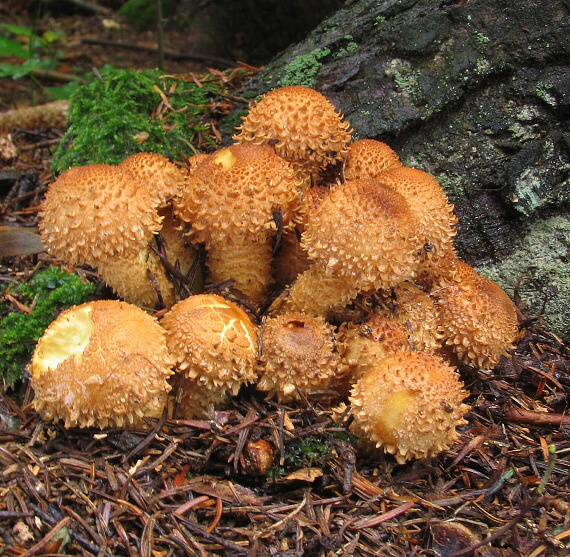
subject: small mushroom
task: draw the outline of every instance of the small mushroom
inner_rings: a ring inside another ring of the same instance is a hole
[[[139,183],[130,171],[113,165],[96,164],[70,168],[60,175],[48,188],[40,213],[39,228],[42,242],[49,254],[69,264],[85,264],[90,265],[107,258],[136,256],[160,229],[161,221],[157,211],[157,204],[149,192],[139,187]]]
[[[351,140],[351,132],[348,121],[343,121],[343,116],[325,96],[316,90],[301,86],[286,86],[269,91],[257,102],[251,106],[234,138],[239,143],[251,142],[261,145],[270,145],[278,155],[290,162],[305,176],[316,176],[329,165],[343,161]]]
[[[197,294],[189,297],[177,303],[166,313],[160,323],[166,331],[167,346],[174,359],[177,372],[183,376],[180,413],[186,416],[196,416],[226,402],[229,396],[236,395],[242,385],[252,383],[257,377],[255,366],[257,354],[257,327],[242,309],[234,303],[214,294]]]
[[[402,164],[397,154],[387,144],[377,140],[371,139],[359,139],[350,144],[347,154],[344,169],[344,180],[350,180],[362,178],[369,179],[377,179],[381,173],[391,169],[401,167]]]
[[[147,152],[140,152],[132,155],[123,160],[118,166],[127,169],[136,177],[142,187],[148,191],[152,196],[158,207],[165,207],[174,196],[178,194],[182,187],[186,177],[186,173],[175,164],[163,156],[159,154]]]
[[[405,327],[408,334],[410,346],[416,350],[425,351],[436,351],[441,348],[441,341],[443,334],[439,326],[436,306],[434,300],[422,290],[409,282],[402,282],[394,287],[390,293],[382,292],[381,304],[375,311],[380,314],[393,319]]]
[[[363,323],[345,322],[340,327],[338,337],[339,350],[348,367],[348,374],[338,384],[338,388],[343,394],[347,393],[354,383],[359,379],[380,360],[405,348],[410,348],[407,329],[403,324],[388,317],[377,314],[371,314]]]
[[[413,277],[419,264],[420,242],[417,236],[415,216],[403,196],[392,189],[373,180],[362,179],[343,183],[333,188],[318,206],[306,225],[302,237],[302,243],[313,263],[293,284],[280,312],[301,311],[313,315],[326,315],[332,308],[344,306],[362,292],[374,292],[379,289],[387,289],[402,281]]]
[[[457,357],[461,362],[485,369],[492,369],[502,356],[512,347],[518,332],[518,323],[516,307],[510,298],[498,284],[479,274],[465,262],[457,262],[457,280],[434,293],[439,323],[444,335],[444,343]]]
[[[285,228],[291,227],[292,220],[300,199],[301,183],[288,163],[266,147],[250,144],[230,146],[219,150],[200,162],[190,174],[186,186],[174,202],[175,215],[192,226],[187,237],[194,243],[204,243],[206,252],[206,264],[211,282],[234,280],[234,286],[259,304],[265,299],[268,287],[271,282],[272,242],[277,230],[276,219],[280,218]]]
[[[276,396],[279,402],[291,401],[319,390],[327,389],[336,377],[341,374],[342,361],[335,344],[334,329],[320,317],[311,317],[299,312],[294,312],[271,318],[266,318],[262,326],[259,361],[260,378],[257,385],[258,390],[267,391],[269,397]]]
[[[458,438],[457,427],[466,423],[463,417],[470,407],[462,402],[467,395],[454,368],[437,355],[424,352],[402,350],[381,360],[356,382],[349,398],[351,405],[350,412],[354,419],[351,428],[364,442],[395,456],[399,464],[414,458],[430,457],[448,448]]]
[[[141,423],[143,417],[158,417],[163,410],[170,387],[168,379],[172,374],[170,356],[167,349],[164,331],[155,319],[137,307],[121,301],[99,300],[73,307],[61,313],[51,324],[37,343],[29,368],[34,393],[33,406],[47,420],[63,420],[65,427],[92,427],[122,426]]]

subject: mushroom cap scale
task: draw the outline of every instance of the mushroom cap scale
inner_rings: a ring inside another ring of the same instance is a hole
[[[32,385],[35,391],[34,406],[48,420],[62,419],[66,427],[96,427],[119,426],[136,423],[144,416],[156,417],[161,414],[170,386],[167,379],[172,375],[170,357],[167,350],[164,332],[155,319],[136,306],[114,300],[102,300],[75,306],[61,313],[47,329],[38,342],[29,367]]]
[[[303,167],[308,166],[323,168],[330,164],[343,160],[351,140],[351,132],[348,122],[342,120],[342,115],[326,97],[316,90],[301,86],[286,86],[269,91],[257,102],[251,106],[241,125],[237,128],[240,132],[233,137],[236,141],[271,145],[279,156]]]
[[[388,288],[402,281],[413,277],[419,263],[420,243],[417,237],[414,215],[404,197],[391,188],[375,181],[362,179],[346,182],[336,187],[324,198],[308,221],[302,236],[302,242],[310,258],[321,262],[327,266],[332,274],[344,278],[358,287],[361,291]]]
[[[138,182],[129,171],[112,165],[97,164],[70,168],[60,175],[49,187],[42,205],[39,226],[42,242],[50,254],[68,263],[93,265],[97,261],[109,257],[124,257],[137,254],[160,228],[161,220],[157,212],[157,205],[148,192],[140,188]]]
[[[470,407],[463,403],[466,393],[454,368],[437,355],[424,352],[402,350],[381,360],[358,380],[352,389],[349,399],[351,403],[351,413],[354,418],[352,430],[365,441],[393,455],[400,464],[413,458],[430,457],[449,447],[459,437],[455,427],[468,423],[462,418]]]

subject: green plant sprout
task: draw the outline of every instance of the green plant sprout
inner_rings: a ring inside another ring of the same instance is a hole
[[[55,31],[47,31],[40,36],[28,27],[9,24],[0,24],[0,59],[15,60],[19,63],[7,62],[0,63],[0,77],[10,77],[15,80],[25,77],[34,77],[38,72],[55,70],[59,63],[58,59],[64,54],[54,48],[62,34]],[[47,95],[54,99],[62,99],[67,98],[73,89],[77,87],[77,83],[73,82],[65,86],[46,88]]]
[[[170,159],[180,159],[196,152],[193,146],[198,136],[210,129],[206,121],[214,114],[216,102],[223,96],[220,86],[205,80],[199,85],[188,76],[170,76],[158,70],[126,70],[105,66],[98,76],[92,75],[87,83],[79,87],[71,97],[67,120],[68,128],[52,159],[52,171],[57,174],[70,167],[96,163],[116,164],[133,154],[144,151],[158,153]],[[207,134],[201,138],[214,146],[214,140]]]
[[[5,388],[21,378],[24,367],[28,361],[37,341],[60,311],[68,307],[86,302],[94,292],[94,285],[86,282],[76,275],[68,273],[55,265],[35,274],[29,282],[18,285],[10,291],[10,295],[17,299],[22,304],[31,308],[30,313],[9,311],[13,308],[6,302],[0,304],[0,335],[0,377]],[[3,291],[8,290],[4,286]]]

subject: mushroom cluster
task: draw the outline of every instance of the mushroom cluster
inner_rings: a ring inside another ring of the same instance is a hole
[[[91,265],[124,301],[151,310],[163,309],[160,325],[165,345],[146,363],[162,378],[174,373],[160,393],[177,392],[175,411],[184,416],[207,415],[249,383],[282,404],[312,396],[347,397],[352,430],[367,444],[394,455],[398,461],[435,455],[456,440],[468,408],[457,367],[460,363],[491,369],[512,346],[518,331],[515,305],[501,289],[458,258],[453,245],[458,218],[436,178],[421,170],[404,166],[395,152],[383,142],[372,139],[353,140],[349,123],[324,95],[304,86],[276,88],[251,105],[231,144],[178,165],[151,154],[138,154],[117,165],[90,165],[65,171],[49,188],[42,208],[40,229],[47,252],[67,263]],[[91,357],[91,331],[70,336],[65,325],[54,324],[39,343],[30,369],[38,407],[49,419],[64,418],[66,425],[121,424],[120,417],[111,415],[108,404],[86,418],[73,401],[91,397],[88,386],[128,368],[120,363],[109,369]],[[97,323],[95,311],[75,309],[65,319]],[[69,369],[60,389],[46,387],[47,379]],[[153,415],[157,407],[141,404],[136,416]],[[98,343],[110,350],[113,343],[99,332]],[[109,331],[123,327],[118,320]]]

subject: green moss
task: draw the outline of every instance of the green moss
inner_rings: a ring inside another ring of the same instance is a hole
[[[320,60],[330,55],[330,49],[326,48],[317,49],[310,53],[297,56],[286,65],[283,71],[283,74],[278,81],[278,86],[282,86],[299,85],[309,87],[313,87],[315,83],[315,79],[322,64]]]
[[[87,301],[93,292],[94,287],[91,283],[86,283],[76,275],[67,273],[58,267],[53,266],[36,274],[28,283],[22,284],[13,289],[10,294],[26,306],[32,308],[29,313],[9,312],[13,308],[6,303],[0,304],[0,312],[3,316],[0,320],[0,377],[3,381],[4,387],[21,378],[23,369],[28,360],[37,342],[47,327],[61,310]]]
[[[192,155],[195,151],[191,144],[197,134],[209,128],[203,122],[207,117],[219,87],[204,82],[201,88],[189,78],[166,76],[158,70],[124,70],[107,67],[101,71],[102,80],[93,78],[89,83],[78,88],[71,98],[68,119],[68,128],[52,160],[52,171],[57,174],[73,166],[99,163],[116,164],[128,156],[141,151],[160,153],[170,159],[178,159]],[[167,100],[169,106],[163,103],[163,99]]]
[[[542,315],[547,325],[554,333],[564,334],[570,331],[570,269],[567,260],[570,249],[570,219],[562,216],[556,216],[533,223],[526,236],[519,241],[514,252],[498,263],[480,268],[479,272],[499,283],[511,297],[516,287],[521,300],[527,305],[527,310],[530,316]]]

